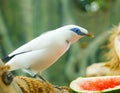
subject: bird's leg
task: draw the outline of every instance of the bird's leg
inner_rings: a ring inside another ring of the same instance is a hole
[[[58,88],[56,89],[61,90],[61,87],[57,86],[59,85],[54,85],[54,88]]]
[[[40,74],[41,73],[36,73],[38,74],[34,73],[28,69],[23,69],[24,71],[25,72],[29,74],[30,76],[34,78],[42,81],[47,82],[47,80],[43,78]],[[61,88],[57,85],[53,85],[54,88],[61,90]]]
[[[41,76],[42,75],[37,74],[36,73],[33,77],[37,79],[39,79],[46,82],[48,81]]]
[[[35,74],[33,77],[37,79],[41,80],[45,82],[47,82],[47,80],[43,78],[40,74]],[[57,85],[53,85],[53,87],[58,89],[61,90],[61,88]]]
[[[37,74],[30,72],[32,71],[24,69],[25,73],[26,72],[31,76],[36,79],[40,80],[41,82],[41,80],[45,82],[46,82],[48,81],[39,74],[41,73],[35,73]],[[61,90],[61,88],[57,85],[53,85],[54,88]]]
[[[47,80],[43,78],[40,74],[36,74],[35,73],[34,78],[41,80],[45,82],[47,82]],[[61,88],[57,85],[53,85],[53,87],[59,90],[61,90]]]
[[[38,74],[34,73],[28,68],[29,69],[23,69],[23,71],[27,73],[29,76],[43,81],[47,82],[47,80],[42,77],[38,72]]]

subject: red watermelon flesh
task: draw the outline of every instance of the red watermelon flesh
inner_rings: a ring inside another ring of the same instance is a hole
[[[74,85],[73,83],[74,88],[76,85],[77,90],[93,91],[102,91],[106,89],[114,88],[119,86],[120,88],[120,76],[114,76],[116,77],[112,76],[107,76],[103,77],[98,77],[84,78],[79,78],[73,81]],[[71,82],[71,86],[72,88],[72,84]]]

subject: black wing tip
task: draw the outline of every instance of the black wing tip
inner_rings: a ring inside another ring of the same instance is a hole
[[[10,57],[8,56],[0,60],[4,61],[2,62],[7,62],[14,57],[12,56]]]
[[[27,51],[15,54],[11,56],[8,56],[0,60],[4,61],[2,62],[7,62],[13,58],[14,56],[25,53],[30,52],[32,50],[28,51]]]

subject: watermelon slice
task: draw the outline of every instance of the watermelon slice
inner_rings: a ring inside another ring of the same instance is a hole
[[[79,77],[81,78],[78,78],[70,83],[70,88],[75,91],[81,93],[120,93],[120,76],[104,76],[100,77],[95,77],[83,78]]]

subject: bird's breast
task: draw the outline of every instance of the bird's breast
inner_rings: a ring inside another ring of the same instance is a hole
[[[40,71],[48,67],[58,60],[68,49],[69,48],[69,44],[65,43],[67,42],[63,43],[58,42],[50,45],[48,45],[50,46],[46,48],[43,53],[42,57],[40,57],[38,61],[35,63],[31,65],[31,69],[35,71]]]
[[[65,43],[58,43],[54,44],[51,46],[50,47],[48,50],[48,54],[49,52],[48,57],[48,58],[52,60],[54,62],[55,61],[60,57],[68,50],[69,46],[69,43],[68,45],[65,41]],[[49,55],[50,55],[50,56],[49,57]]]

